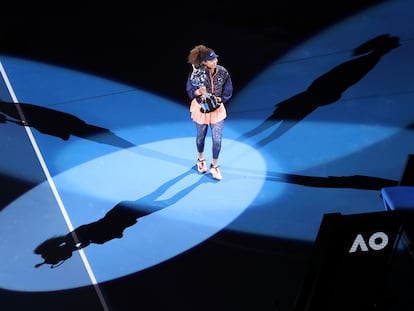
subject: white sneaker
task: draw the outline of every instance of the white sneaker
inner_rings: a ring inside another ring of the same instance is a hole
[[[219,165],[215,165],[211,164],[210,167],[210,173],[212,174],[213,178],[217,180],[221,180],[222,178],[221,171],[220,173]]]
[[[203,160],[197,159],[197,168],[200,173],[206,173],[207,171],[206,161],[204,158]]]

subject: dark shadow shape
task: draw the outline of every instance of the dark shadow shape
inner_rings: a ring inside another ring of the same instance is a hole
[[[31,189],[36,186],[36,183],[16,178],[15,177],[3,174],[0,174],[0,189],[3,189],[0,196],[0,212],[9,204],[25,193]]]
[[[362,79],[368,72],[372,70],[379,61],[383,55],[400,46],[399,37],[384,34],[366,42],[354,50],[353,57],[365,53],[369,53],[365,55],[339,65],[316,79],[305,91],[275,105],[276,107],[272,115],[255,128],[242,135],[242,139],[252,137],[278,124],[278,128],[267,137],[255,144],[256,147],[261,147],[280,137],[319,107],[331,104],[339,100],[344,92],[350,87]]]
[[[414,122],[411,123],[406,126],[405,125],[405,129],[412,130],[414,130]]]
[[[138,219],[176,203],[198,186],[203,183],[212,181],[207,175],[203,175],[197,182],[183,189],[170,198],[158,201],[156,199],[168,190],[172,186],[186,176],[192,174],[195,169],[195,166],[189,170],[165,183],[151,193],[135,201],[123,201],[107,212],[105,216],[97,221],[80,226],[73,231],[64,236],[53,237],[40,244],[34,251],[35,254],[41,255],[44,261],[34,266],[37,268],[44,264],[48,264],[53,268],[58,266],[71,257],[73,252],[81,249],[91,244],[102,244],[116,238],[122,238],[125,229],[137,223]]]
[[[310,187],[323,188],[346,188],[368,190],[380,190],[384,187],[389,187],[398,185],[398,181],[382,178],[367,176],[358,175],[348,176],[332,176],[324,177],[312,176],[308,176],[292,174],[281,174],[281,176],[279,177],[272,175],[268,176],[266,180],[277,181],[283,181],[287,183],[296,184]]]
[[[291,174],[268,171],[266,171],[264,177],[267,181],[276,182],[295,184],[309,187],[320,188],[345,188],[367,190],[380,190],[385,187],[396,186],[401,181],[384,178],[360,175],[344,176],[329,176],[325,177],[315,176],[308,176],[295,174]],[[261,176],[260,172],[254,170],[244,169],[242,178],[257,179],[263,179],[263,175]],[[239,173],[232,173],[229,169],[227,174],[233,178],[241,177]]]
[[[116,135],[108,129],[89,124],[74,115],[44,107],[26,103],[9,103],[0,101],[0,114],[0,123],[12,122],[22,126],[29,126],[44,134],[55,136],[67,141],[71,135],[101,143],[123,148],[133,147],[134,144]]]

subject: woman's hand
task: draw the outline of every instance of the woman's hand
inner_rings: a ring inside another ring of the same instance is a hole
[[[203,86],[199,88],[195,91],[195,95],[197,96],[201,96],[205,94],[206,92],[206,88],[207,87]]]

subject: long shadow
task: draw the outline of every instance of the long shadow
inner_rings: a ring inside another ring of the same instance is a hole
[[[317,176],[310,176],[275,172],[269,171],[262,171],[243,169],[243,175],[240,175],[238,171],[234,171],[234,173],[231,168],[227,170],[227,176],[234,178],[240,178],[238,177],[253,179],[265,179],[269,181],[294,184],[310,187],[319,188],[343,188],[367,190],[380,190],[385,187],[389,187],[398,185],[399,181],[395,180],[377,177],[362,175],[340,176],[329,176],[325,177]]]
[[[390,51],[400,46],[399,37],[383,34],[368,41],[356,48],[353,53],[353,56],[367,54],[341,64],[314,80],[313,82],[305,91],[275,105],[276,107],[272,114],[258,126],[242,135],[242,139],[250,138],[257,135],[278,124],[279,125],[268,137],[264,138],[255,144],[256,147],[261,147],[280,137],[319,107],[331,104],[339,100],[344,92],[350,87],[359,81],[370,71],[375,67],[382,57]]]
[[[310,187],[329,188],[346,188],[368,190],[380,190],[385,187],[397,186],[398,182],[397,180],[392,180],[383,178],[368,176],[359,175],[347,176],[330,176],[326,177],[312,176],[308,176],[293,174],[284,174],[280,178],[274,175],[269,175],[266,180],[278,181],[282,180],[287,183],[297,184]]]
[[[0,123],[10,122],[15,123],[21,126],[28,126],[36,129],[41,133],[58,137],[66,141],[73,135],[100,143],[111,145],[122,148],[128,148],[134,146],[132,143],[116,135],[108,129],[89,124],[77,117],[71,114],[27,103],[10,103],[0,101]]]
[[[162,200],[156,200],[172,186],[188,175],[192,174],[197,169],[193,167],[180,175],[168,181],[149,194],[135,201],[122,201],[104,215],[105,216],[97,221],[88,224],[82,225],[66,235],[51,238],[45,241],[35,248],[34,253],[40,255],[45,260],[34,266],[37,268],[44,264],[48,264],[53,268],[58,266],[71,257],[73,252],[84,248],[92,243],[98,244],[102,244],[116,238],[122,238],[125,229],[137,223],[139,219],[164,208],[176,203],[197,187],[203,183],[210,182],[215,182],[206,175],[202,175],[199,180],[178,192],[168,199]]]

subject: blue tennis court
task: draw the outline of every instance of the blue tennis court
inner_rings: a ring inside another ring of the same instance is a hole
[[[195,42],[183,42],[183,53],[169,70],[180,67],[177,97],[147,86],[54,62],[0,51],[2,81],[0,96],[2,160],[0,164],[2,185],[0,227],[2,255],[0,285],[6,306],[16,305],[19,311],[32,304],[48,311],[69,300],[68,308],[75,308],[74,297],[82,297],[84,310],[157,310],[173,307],[187,310],[236,309],[253,307],[257,310],[290,310],[306,269],[307,259],[324,213],[356,214],[383,211],[380,189],[398,184],[409,154],[413,154],[414,79],[413,75],[414,25],[411,1],[394,1],[374,5],[330,25],[288,49],[275,51],[271,62],[257,70],[254,63],[261,51],[257,48],[246,66],[253,72],[237,89],[229,105],[220,162],[223,180],[215,181],[210,174],[199,174],[196,168],[195,130],[183,95],[186,76],[186,52]],[[237,61],[243,61],[242,54],[231,51],[229,41],[222,50],[220,41],[212,41],[222,62],[237,79]],[[255,40],[265,40],[257,46],[273,47],[275,39],[233,26],[226,31]],[[206,156],[210,162],[211,138],[207,137]],[[157,80],[149,74],[148,81]]]

